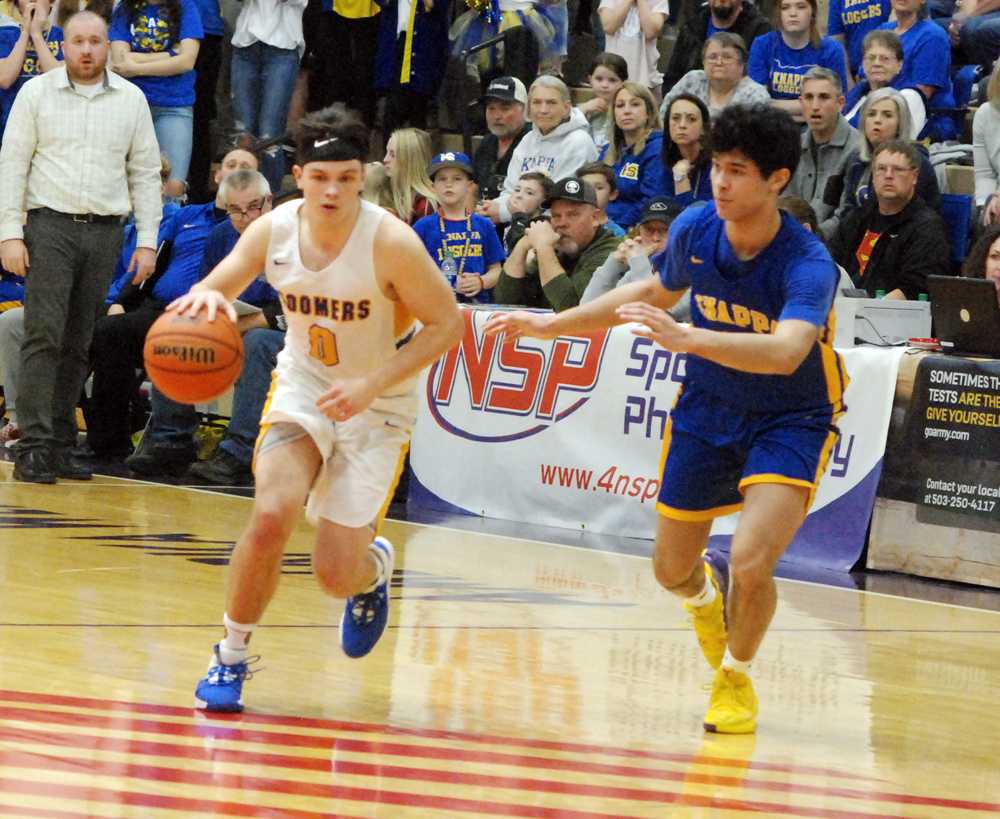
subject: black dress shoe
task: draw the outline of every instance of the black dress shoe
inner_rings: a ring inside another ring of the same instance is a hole
[[[181,477],[192,463],[196,460],[197,454],[193,446],[168,446],[147,443],[125,459],[126,466],[134,473],[144,477],[155,477],[160,476],[175,477]]]
[[[54,484],[58,480],[47,452],[42,449],[31,449],[16,452],[13,473],[15,480],[26,482],[46,484]]]
[[[197,461],[190,466],[185,477],[193,481],[206,483],[212,485],[244,487],[253,485],[254,481],[250,465],[239,460],[220,446],[210,460],[202,461]]]
[[[69,449],[53,450],[51,459],[54,471],[58,477],[75,480],[92,480],[93,472],[89,466],[75,457]]]

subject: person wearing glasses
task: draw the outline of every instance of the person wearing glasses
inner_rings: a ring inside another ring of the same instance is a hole
[[[131,471],[142,476],[164,475],[178,477],[196,460],[197,448],[195,438],[200,416],[194,406],[171,401],[154,386],[151,392],[152,415],[140,446],[125,462]],[[271,210],[271,189],[265,175],[255,170],[246,169],[234,172],[221,182],[216,205],[225,211],[228,217],[216,225],[209,233],[201,263],[199,280],[207,275],[228,255],[248,226],[263,214]],[[284,326],[279,293],[268,284],[262,272],[240,295],[237,301],[239,316],[237,325],[242,334],[254,329],[282,330]]]
[[[850,212],[840,224],[830,244],[830,251],[835,261],[847,270],[856,287],[866,290],[873,297],[882,290],[886,298],[916,300],[927,291],[927,275],[951,275],[950,247],[944,222],[938,213],[924,202],[917,193],[921,156],[917,148],[909,141],[893,139],[875,146],[871,163],[871,170],[875,195],[860,207]]]
[[[926,99],[916,87],[906,86],[902,79],[904,55],[902,41],[894,31],[876,29],[864,37],[862,62],[865,75],[846,93],[843,112],[849,123],[856,128],[861,127],[861,112],[870,95],[879,89],[888,88],[898,90],[909,111],[910,126],[907,137],[916,140],[923,130],[927,120]]]
[[[682,94],[690,94],[704,101],[713,119],[727,104],[769,104],[770,97],[766,88],[746,75],[747,48],[742,38],[737,33],[719,32],[707,39],[702,49],[702,68],[688,71],[665,96],[661,109],[661,116],[665,119],[667,109],[673,99]]]

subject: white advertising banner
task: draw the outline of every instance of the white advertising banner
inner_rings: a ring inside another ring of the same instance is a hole
[[[662,434],[685,370],[685,355],[672,353],[622,327],[585,336],[561,337],[551,341],[521,338],[512,344],[483,332],[488,310],[463,310],[467,327],[462,344],[424,372],[420,408],[412,445],[411,468],[418,481],[442,507],[484,516],[639,537],[653,536]],[[854,497],[852,503],[866,516],[860,526],[862,545],[883,455],[901,350],[857,348],[843,351],[852,382],[847,393],[848,410],[840,422],[841,436],[809,517],[831,507],[861,487],[866,498]],[[731,534],[737,516],[718,519],[712,534]]]

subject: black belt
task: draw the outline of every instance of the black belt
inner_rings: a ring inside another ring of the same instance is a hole
[[[107,224],[115,224],[122,225],[127,217],[119,215],[89,214],[78,214],[66,213],[45,207],[41,207],[30,211],[30,213],[54,216],[80,223]]]

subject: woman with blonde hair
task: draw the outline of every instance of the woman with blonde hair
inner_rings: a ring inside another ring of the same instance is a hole
[[[431,140],[427,132],[414,128],[403,128],[392,132],[386,147],[386,153],[381,166],[386,180],[373,194],[372,201],[390,210],[400,218],[412,225],[418,219],[435,212],[438,204],[427,172],[432,156]]]
[[[608,145],[603,149],[600,159],[615,170],[618,197],[607,205],[607,217],[626,230],[638,222],[644,204],[648,199],[661,193],[663,184],[663,165],[660,158],[663,137],[662,126],[654,97],[646,85],[626,80],[614,94],[611,107],[612,117],[608,131]]]
[[[975,193],[977,206],[981,207],[981,221],[984,226],[1000,224],[1000,61],[998,61],[991,74],[987,88],[987,103],[978,107],[973,120],[973,153],[975,173]]]
[[[858,155],[847,167],[844,174],[844,186],[834,225],[829,235],[851,210],[864,204],[874,193],[871,177],[871,161],[876,147],[886,141],[900,139],[906,140],[912,129],[908,103],[900,92],[892,88],[885,87],[872,92],[862,108],[860,115],[860,131],[861,137]],[[916,195],[921,197],[927,205],[936,210],[940,211],[940,191],[935,173],[925,150],[921,145],[916,144],[921,161],[916,189]]]

